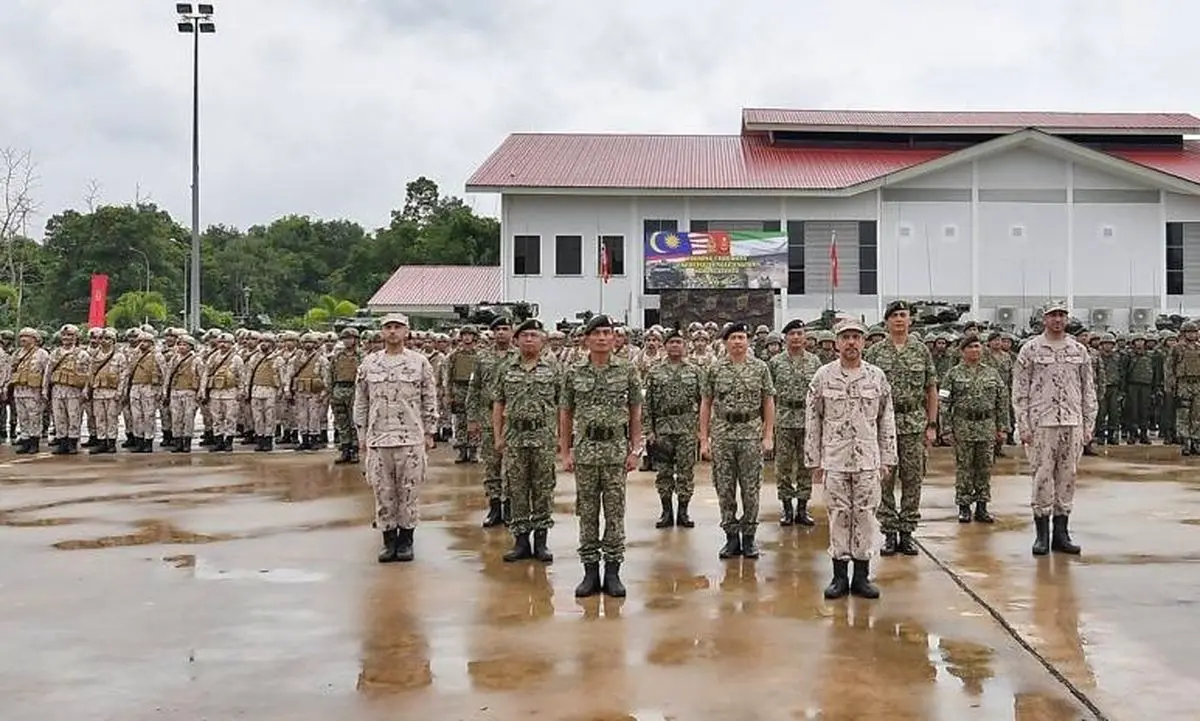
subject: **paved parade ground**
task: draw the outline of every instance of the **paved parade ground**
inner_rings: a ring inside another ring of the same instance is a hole
[[[995,526],[957,524],[949,450],[935,448],[919,532],[923,555],[882,559],[874,564],[882,599],[825,601],[820,592],[830,577],[823,506],[815,502],[816,528],[779,528],[773,485],[763,486],[762,559],[721,562],[715,555],[723,539],[706,466],[698,474],[693,529],[654,530],[659,508],[650,473],[630,476],[626,600],[572,597],[581,572],[576,557],[572,478],[559,476],[551,565],[500,562],[510,535],[478,527],[485,508],[476,466],[454,466],[445,447],[434,453],[413,564],[376,564],[379,535],[370,529],[371,499],[358,468],[332,465],[333,454],[251,453],[17,459],[5,448],[0,464],[0,719],[129,719],[560,719],[590,721],[629,719],[1019,719],[1182,719],[1200,716],[1200,627],[1195,612],[1200,595],[1200,463],[1185,464],[1175,448],[1108,448],[1111,455],[1084,459],[1072,530],[1083,556],[1032,558],[1028,481],[1016,459],[1000,460],[994,485]]]

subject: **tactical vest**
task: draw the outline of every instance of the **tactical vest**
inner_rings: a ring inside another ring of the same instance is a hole
[[[185,358],[181,359],[179,367],[174,371],[174,375],[171,382],[171,390],[189,390],[194,391],[199,389],[199,378],[195,370],[194,356],[190,355]]]
[[[348,383],[354,383],[356,379],[359,362],[357,354],[344,351],[336,354],[333,359],[332,377],[333,382],[341,384]]]
[[[276,356],[272,355],[268,355],[257,363],[253,373],[251,386],[278,388],[280,381],[273,362]]]
[[[43,377],[36,367],[36,347],[24,355],[13,356],[13,384],[17,387],[41,388],[43,384]]]
[[[237,387],[237,381],[230,362],[233,356],[233,351],[230,351],[229,355],[223,355],[215,361],[215,364],[209,378],[209,387],[213,390],[222,390],[233,389]],[[218,354],[214,353],[208,357],[212,358]]]
[[[1178,378],[1193,380],[1200,379],[1200,345],[1188,343],[1181,343],[1180,346],[1183,346],[1184,350],[1178,351],[1179,357],[1175,370],[1175,376]]]
[[[84,369],[78,367],[78,349],[73,349],[52,364],[51,382],[55,385],[82,388],[88,384],[89,377],[87,373],[82,372]]]
[[[94,367],[98,369],[92,379],[92,384],[93,388],[102,389],[117,389],[119,380],[115,363],[115,351],[107,356],[94,359]]]
[[[316,352],[301,363],[296,375],[292,380],[293,391],[305,393],[321,393],[324,389],[324,381],[317,373]]]
[[[141,354],[135,362],[132,372],[131,381],[132,385],[160,385],[162,381],[161,371],[152,350]]]
[[[468,383],[473,372],[476,358],[475,353],[458,352],[454,356],[450,371],[450,380],[454,383]]]

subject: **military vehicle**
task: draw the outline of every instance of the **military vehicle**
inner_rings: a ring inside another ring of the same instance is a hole
[[[959,322],[962,316],[971,310],[971,305],[967,303],[953,303],[929,300],[930,301],[915,301],[911,303],[911,315],[913,329],[919,329],[928,326],[953,324]]]
[[[1172,330],[1178,333],[1184,321],[1185,322],[1189,319],[1185,316],[1176,314],[1161,314],[1156,317],[1155,326],[1156,330]]]
[[[1028,324],[1031,331],[1035,334],[1043,332],[1043,322],[1044,308],[1047,306],[1042,305],[1033,309]],[[1066,329],[1067,333],[1074,335],[1088,326],[1080,319],[1074,316],[1069,316]]]
[[[663,263],[659,262],[650,266],[648,270],[646,288],[651,289],[682,289],[686,287],[687,283],[686,273],[678,263]]]
[[[466,323],[484,326],[490,325],[496,318],[503,317],[515,324],[538,315],[539,309],[538,304],[521,301],[516,302],[489,302],[470,305],[454,305],[454,312]]]

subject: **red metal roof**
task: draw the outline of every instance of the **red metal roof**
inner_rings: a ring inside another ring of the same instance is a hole
[[[774,126],[868,128],[911,128],[924,127],[950,130],[984,128],[1019,130],[1032,127],[1050,131],[1072,129],[1097,131],[1166,130],[1200,132],[1200,119],[1188,113],[1082,113],[1029,111],[1007,112],[937,112],[829,110],[744,109],[742,116],[743,126]]]
[[[1113,156],[1196,183],[1200,183],[1200,141],[1190,140],[1184,142],[1182,149],[1113,150],[1109,152]]]
[[[498,266],[400,266],[367,303],[368,307],[377,306],[448,306],[501,300],[503,285],[502,269]]]
[[[845,188],[946,155],[949,149],[890,150],[771,147],[766,138],[754,136],[600,135],[575,134],[511,134],[466,183],[469,192],[490,188],[521,187],[548,188],[802,190]]]

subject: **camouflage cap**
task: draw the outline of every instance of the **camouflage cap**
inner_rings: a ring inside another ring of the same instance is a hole
[[[770,333],[770,328],[764,324],[759,324],[755,329],[755,335],[761,334],[765,334]]]
[[[79,329],[76,325],[72,324],[65,324],[59,329],[58,334],[61,335],[78,335]]]
[[[1198,323],[1190,320],[1183,323],[1180,328],[1180,332],[1194,332],[1200,329],[1200,325],[1196,324]]]
[[[1058,300],[1047,303],[1043,310],[1043,316],[1057,313],[1068,314],[1069,312],[1067,305],[1065,301],[1056,301]]]
[[[782,344],[782,339],[780,334],[775,332],[769,332],[766,338],[766,343],[769,344],[774,343],[778,344]]]
[[[380,319],[380,328],[384,327],[390,324],[397,324],[409,327],[409,320],[408,316],[402,313],[388,313]]]
[[[316,343],[320,342],[320,336],[313,332],[307,332],[300,336],[300,341],[304,343]]]
[[[1115,344],[1117,340],[1114,334],[1107,332],[1099,335],[1099,341],[1101,344],[1106,343],[1111,343]]]
[[[217,337],[217,342],[230,343],[234,342],[234,337],[231,333],[227,332],[221,332]]]
[[[281,333],[278,335],[280,341],[299,341],[300,337],[299,333],[295,331],[288,330]]]
[[[840,321],[835,327],[833,331],[834,335],[839,336],[845,333],[857,333],[865,335],[866,331],[866,327],[862,323],[855,319],[851,318],[847,318]]]
[[[879,336],[886,336],[886,331],[882,325],[872,325],[868,330],[867,335],[868,337]]]
[[[14,336],[13,330],[5,329],[0,331],[0,339],[7,340],[13,340]]]
[[[24,327],[18,332],[18,337],[31,337],[37,340],[40,336],[39,332],[35,329],[31,327]]]
[[[349,326],[342,329],[339,334],[339,338],[358,338],[360,334],[359,329],[352,326]]]
[[[139,343],[142,342],[153,342],[155,338],[154,334],[143,331],[139,331],[136,339]]]
[[[110,340],[115,340],[117,337],[117,331],[113,328],[103,328],[102,331],[102,338]]]

